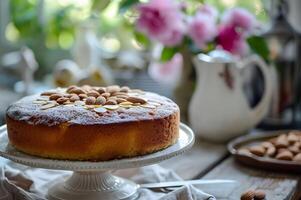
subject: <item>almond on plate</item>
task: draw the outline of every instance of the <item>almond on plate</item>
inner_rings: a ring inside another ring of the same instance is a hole
[[[259,156],[264,156],[266,150],[265,149],[265,148],[259,145],[255,146],[253,146],[249,148],[249,151],[253,154]]]
[[[300,162],[301,162],[301,153],[298,153],[298,154],[294,156],[293,161]]]
[[[278,136],[275,142],[275,147],[278,148],[284,148],[288,147],[289,143],[286,135],[281,135],[279,136]]]
[[[293,158],[293,153],[287,150],[288,151],[285,151],[281,152],[276,155],[276,159],[283,160],[292,160]]]

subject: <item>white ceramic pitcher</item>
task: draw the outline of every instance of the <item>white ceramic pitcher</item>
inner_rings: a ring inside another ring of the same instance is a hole
[[[197,74],[197,84],[195,92],[192,97],[189,107],[189,121],[196,134],[208,140],[219,142],[224,142],[234,137],[244,133],[249,129],[255,126],[264,117],[268,110],[272,91],[272,82],[268,67],[262,59],[256,55],[251,56],[242,60],[237,61],[229,54],[224,51],[217,50],[208,55],[204,54],[200,54],[193,58]],[[248,105],[247,98],[243,91],[243,78],[241,74],[241,70],[246,67],[254,66],[257,65],[262,72],[264,80],[264,90],[263,95],[259,103],[253,108]],[[226,80],[224,76],[228,76]]]

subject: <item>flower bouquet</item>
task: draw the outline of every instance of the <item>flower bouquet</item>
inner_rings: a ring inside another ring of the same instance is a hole
[[[177,85],[175,96],[178,103],[185,112],[185,108],[189,101],[194,87],[195,77],[195,73],[192,64],[192,56],[201,53],[207,53],[216,49],[222,49],[239,58],[251,53],[255,53],[262,57],[267,62],[269,53],[265,40],[256,34],[261,27],[255,16],[245,9],[236,7],[227,10],[219,15],[217,9],[209,5],[204,4],[194,9],[187,3],[170,0],[151,0],[146,3],[139,3],[136,8],[138,12],[138,17],[136,21],[136,27],[137,31],[145,36],[149,40],[157,43],[161,45],[160,55],[152,61],[149,67],[150,75],[156,80],[168,84]]]

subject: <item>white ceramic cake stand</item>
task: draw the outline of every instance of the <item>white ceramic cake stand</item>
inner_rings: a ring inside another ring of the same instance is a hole
[[[51,187],[48,192],[47,198],[50,200],[118,200],[131,200],[137,198],[139,185],[129,180],[115,176],[110,173],[111,170],[131,168],[144,166],[157,163],[178,155],[190,148],[194,142],[194,135],[191,129],[185,125],[181,123],[179,138],[175,144],[161,151],[143,156],[101,162],[75,161],[46,159],[26,154],[18,151],[9,144],[6,130],[6,126],[0,127],[0,156],[4,157],[18,163],[33,167],[60,170],[68,170],[73,171],[73,174],[63,182],[61,182]]]

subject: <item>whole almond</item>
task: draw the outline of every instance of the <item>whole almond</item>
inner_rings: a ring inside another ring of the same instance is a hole
[[[299,146],[295,145],[291,145],[293,146],[289,146],[288,149],[290,151],[295,154],[299,153],[300,151]]]
[[[130,88],[126,86],[124,86],[120,88],[120,92],[125,92],[125,93],[129,92]]]
[[[301,162],[301,153],[298,153],[298,154],[294,156],[293,161],[300,162]]]
[[[56,102],[60,104],[62,104],[69,100],[69,99],[65,97],[61,97],[57,99]]]
[[[262,146],[267,149],[272,146],[274,147],[274,145],[270,142],[262,142],[261,145]]]
[[[287,138],[288,142],[291,144],[295,142],[298,142],[299,141],[299,137],[297,135],[293,134],[289,134]]]
[[[106,89],[103,87],[101,87],[97,89],[97,92],[101,94],[106,92]]]
[[[112,95],[110,93],[106,92],[104,93],[103,93],[100,95],[106,98],[110,97]]]
[[[284,151],[280,153],[279,152],[276,156],[276,159],[283,160],[292,160],[293,158],[293,153],[289,151]]]
[[[104,104],[107,105],[116,105],[118,103],[115,101],[116,100],[110,99]]]
[[[96,91],[91,91],[87,93],[87,96],[92,96],[96,98],[101,95]]]
[[[262,190],[255,190],[254,199],[257,200],[264,200],[266,196],[266,193]]]
[[[81,100],[86,98],[89,97],[85,94],[80,94],[78,95]]]
[[[77,95],[81,94],[85,94],[86,93],[83,89],[79,88],[75,88],[73,89],[72,89],[68,92],[70,93],[79,94]]]
[[[41,92],[41,96],[50,96],[57,93],[57,91],[46,91],[42,93]]]
[[[106,99],[102,96],[98,96],[95,103],[97,105],[104,105],[106,103]]]
[[[123,98],[118,98],[116,99],[117,103],[119,103],[126,102],[127,100]]]
[[[266,155],[270,157],[274,156],[276,152],[276,148],[273,146],[269,146],[271,147],[268,147],[266,151]]]
[[[275,147],[278,148],[284,148],[288,147],[289,143],[287,139],[287,136],[285,135],[282,135],[278,136],[276,141],[275,142]]]
[[[72,94],[72,96],[68,99],[72,102],[74,102],[80,100],[80,97],[78,95],[74,94]]]
[[[249,148],[250,152],[255,155],[260,156],[264,156],[265,152],[265,148],[261,146],[257,145],[258,146],[253,146]]]
[[[88,105],[94,105],[96,101],[96,98],[92,96],[88,97],[87,96],[85,103]]]
[[[61,94],[55,93],[57,94],[52,94],[49,98],[49,100],[56,100],[64,96]]]
[[[143,99],[138,97],[131,96],[126,99],[126,100],[130,102],[135,103],[145,104],[147,101]]]
[[[81,90],[82,88],[85,92],[86,90],[86,93],[90,91],[91,89],[92,91],[92,87],[89,85],[85,85],[81,86]]]
[[[68,93],[73,89],[77,87],[78,86],[73,85],[71,86],[69,86],[66,91]]]
[[[107,88],[107,92],[112,94],[113,93],[119,92],[120,90],[120,86],[116,85],[111,85],[113,86],[108,86]]]
[[[253,199],[255,196],[255,191],[250,189],[246,191],[241,194],[241,198],[239,199],[244,200],[253,200]]]

